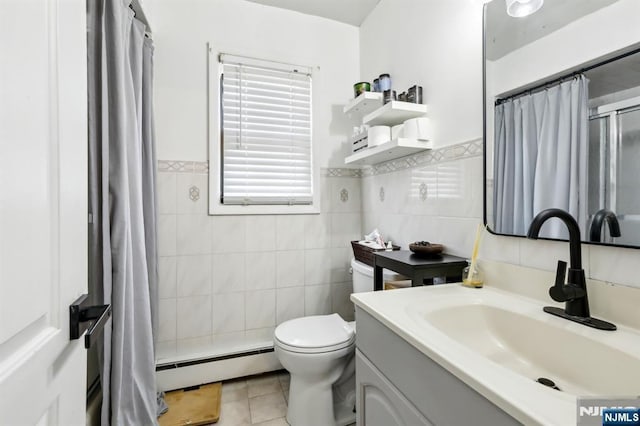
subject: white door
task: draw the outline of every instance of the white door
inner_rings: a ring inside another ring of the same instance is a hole
[[[0,425],[81,425],[85,424],[86,354],[82,339],[69,341],[69,305],[80,295],[87,292],[87,169],[86,0],[0,0]]]

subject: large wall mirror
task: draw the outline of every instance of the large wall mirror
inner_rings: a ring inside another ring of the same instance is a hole
[[[504,0],[494,0],[484,6],[485,126],[485,221],[491,231],[498,234],[524,236],[534,216],[543,209],[554,207],[569,211],[579,223],[583,242],[640,247],[640,31],[637,19],[640,14],[640,0],[546,0],[538,11],[528,16],[516,18],[507,14]],[[567,239],[566,231],[559,221],[544,225],[542,235],[547,238]]]

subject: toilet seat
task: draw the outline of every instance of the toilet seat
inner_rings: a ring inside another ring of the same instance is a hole
[[[320,353],[336,351],[353,345],[355,341],[355,331],[353,325],[345,321],[337,314],[313,316],[299,318],[287,321],[279,325],[276,329],[274,333],[276,344],[281,348],[288,351],[302,353]]]

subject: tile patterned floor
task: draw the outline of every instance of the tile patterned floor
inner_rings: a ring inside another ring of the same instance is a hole
[[[220,421],[214,425],[223,426],[246,426],[251,425],[274,426],[288,426],[286,419],[287,404],[289,385],[289,374],[283,371],[242,379],[227,381],[223,382],[222,388]]]

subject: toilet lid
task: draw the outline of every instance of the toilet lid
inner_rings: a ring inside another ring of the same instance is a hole
[[[288,347],[287,349],[303,352],[324,352],[338,349],[349,346],[355,339],[355,334],[354,327],[345,321],[337,314],[313,316],[299,318],[287,321],[279,325],[274,332],[275,338],[281,343]]]

